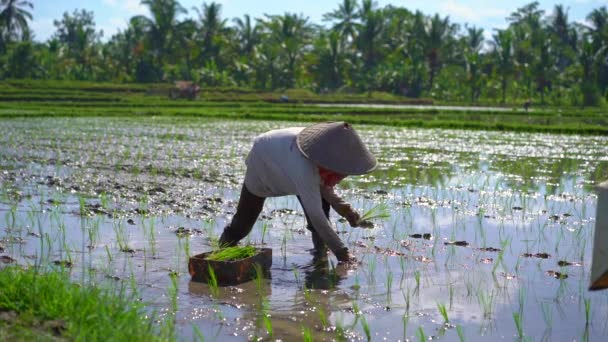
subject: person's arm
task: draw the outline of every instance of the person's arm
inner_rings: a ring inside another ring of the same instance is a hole
[[[352,262],[356,260],[349,252],[348,248],[347,248],[333,228],[333,226],[326,216],[322,208],[322,202],[321,193],[316,189],[312,187],[300,189],[299,194],[303,206],[315,230],[319,235],[323,241],[334,254],[340,262]]]
[[[353,209],[351,205],[342,199],[339,195],[335,193],[334,187],[327,186],[325,185],[321,185],[321,195],[331,206],[338,214],[346,219],[353,228],[359,223],[360,215]]]

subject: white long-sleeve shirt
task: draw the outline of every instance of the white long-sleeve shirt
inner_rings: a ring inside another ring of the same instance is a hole
[[[343,201],[333,192],[333,188],[322,185],[317,166],[303,155],[297,147],[296,136],[304,127],[294,127],[269,131],[256,137],[252,148],[246,160],[247,169],[245,177],[245,185],[250,192],[260,197],[272,197],[288,195],[298,195],[313,226],[325,243],[334,253],[343,250],[345,246],[333,228],[332,224],[326,217],[322,208],[322,195],[341,215],[351,207]]]

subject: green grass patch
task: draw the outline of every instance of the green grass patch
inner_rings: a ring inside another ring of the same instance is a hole
[[[0,321],[0,340],[53,340],[58,339],[92,341],[130,341],[134,340],[157,341],[170,339],[170,337],[159,336],[159,330],[145,314],[141,303],[131,300],[124,290],[113,291],[93,286],[80,286],[70,281],[68,274],[58,271],[44,273],[35,269],[23,270],[14,266],[0,270],[0,314],[4,317]]]

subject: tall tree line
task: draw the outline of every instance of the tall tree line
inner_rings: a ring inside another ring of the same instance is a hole
[[[586,24],[573,23],[568,16],[568,9],[557,4],[549,14],[539,8],[539,2],[532,2],[514,11],[507,17],[508,27],[486,34],[482,29],[452,22],[448,13],[429,15],[390,5],[381,8],[371,0],[342,0],[334,10],[324,15],[322,25],[300,14],[288,13],[252,18],[248,15],[230,20],[222,17],[220,3],[204,2],[198,7],[186,9],[176,0],[141,0],[149,11],[148,15],[131,17],[128,27],[104,41],[95,24],[93,12],[77,10],[54,21],[55,33],[45,42],[34,42],[29,26],[33,4],[28,0],[0,0],[0,78],[61,79],[124,82],[169,82],[175,80],[193,80],[205,86],[242,87],[267,90],[290,88],[305,88],[320,92],[359,92],[382,91],[412,97],[428,97],[447,101],[468,102],[514,102],[531,100],[544,103],[579,105],[596,105],[604,103],[608,94],[608,10],[605,6],[592,10],[586,17]]]

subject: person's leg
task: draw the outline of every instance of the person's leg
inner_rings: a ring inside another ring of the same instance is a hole
[[[306,227],[312,234],[313,245],[316,253],[322,253],[327,252],[327,248],[325,244],[319,235],[314,228],[304,207],[299,196],[298,195],[298,199],[304,210],[305,217],[307,222],[307,226]],[[322,207],[326,217],[329,219],[330,205],[325,199],[322,199]]]
[[[230,224],[226,226],[219,240],[219,243],[221,247],[234,246],[242,239],[250,233],[259,215],[262,210],[265,198],[256,196],[249,191],[243,183],[243,185],[236,212]]]

